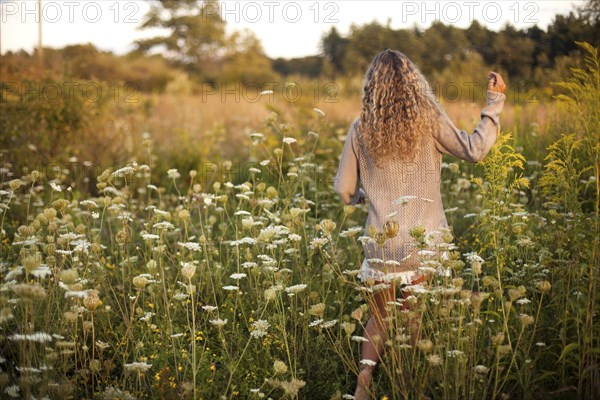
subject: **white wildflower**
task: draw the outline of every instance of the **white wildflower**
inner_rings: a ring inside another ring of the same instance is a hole
[[[92,208],[98,208],[98,207],[97,203],[91,200],[84,200],[80,202],[80,205],[85,207]]]
[[[50,185],[53,190],[57,192],[62,192],[62,187],[55,182],[53,181],[49,183],[51,184]]]
[[[173,229],[174,229],[174,225],[169,222],[165,221],[163,221],[153,225],[154,228],[162,230]]]
[[[126,166],[115,171],[111,174],[114,177],[124,177],[129,176],[135,173],[135,169],[134,168],[130,166]]]
[[[293,234],[289,234],[288,238],[289,240],[294,242],[298,242],[302,240],[302,236],[301,236],[297,234],[291,233]]]
[[[169,169],[167,172],[168,177],[171,179],[176,179],[180,178],[181,175],[180,174],[177,170],[178,169]]]
[[[50,342],[53,340],[52,336],[46,333],[38,332],[31,334],[13,334],[7,338],[14,341],[28,341],[42,343]]]
[[[447,356],[451,358],[453,358],[460,357],[464,355],[464,352],[463,352],[459,350],[448,350],[447,352]]]
[[[18,385],[14,384],[13,385],[6,387],[4,391],[8,396],[15,398],[19,397],[20,389],[20,388]]]
[[[249,237],[245,237],[239,240],[233,241],[230,242],[230,246],[238,246],[241,244],[254,244],[256,243],[256,239]]]
[[[123,366],[126,371],[135,372],[139,373],[139,374],[147,372],[152,366],[153,365],[143,362],[134,362],[132,363],[124,364]]]
[[[326,329],[334,326],[339,321],[336,319],[330,321],[324,322],[321,325],[321,327]]]
[[[489,368],[483,365],[477,365],[473,368],[475,372],[475,373],[485,375],[489,370]]]
[[[311,242],[309,247],[313,250],[318,249],[324,246],[328,241],[328,239],[326,238],[314,238]]]
[[[255,338],[260,338],[266,336],[268,332],[267,332],[270,327],[270,325],[268,321],[264,320],[258,320],[253,322],[252,327],[251,336]]]
[[[201,251],[201,247],[199,243],[191,242],[178,242],[177,244],[180,246],[192,251]]]
[[[160,216],[165,217],[169,216],[170,213],[167,211],[162,210],[155,208],[153,210],[155,214],[159,215]]]
[[[296,294],[305,290],[307,286],[306,284],[298,284],[286,288],[285,291],[289,294]]]
[[[209,323],[215,326],[220,327],[224,326],[226,324],[228,320],[226,319],[216,318],[218,319],[210,320],[209,319]]]

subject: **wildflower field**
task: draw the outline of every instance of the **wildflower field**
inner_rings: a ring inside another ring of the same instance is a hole
[[[87,145],[90,156],[101,148],[126,148],[131,152],[126,161],[115,155],[115,166],[92,176],[64,167],[56,169],[23,159],[28,143],[3,150],[0,193],[0,397],[31,399],[281,399],[351,399],[361,363],[359,351],[372,293],[382,288],[370,281],[363,284],[355,277],[363,258],[361,242],[374,240],[383,245],[392,233],[363,228],[368,205],[344,206],[333,190],[333,178],[349,121],[330,121],[328,108],[270,106],[264,120],[240,119],[245,129],[215,124],[212,133],[196,143],[182,132],[156,145],[159,132],[125,129],[126,134]],[[375,373],[373,397],[379,399],[594,399],[600,391],[600,324],[598,295],[600,279],[600,66],[597,50],[584,44],[586,62],[556,86],[563,93],[550,103],[543,135],[533,115],[526,124],[503,125],[496,144],[485,160],[476,165],[449,158],[444,162],[441,185],[450,231],[430,233],[417,225],[411,230],[427,279],[390,304],[384,360]],[[69,135],[47,147],[72,157]],[[448,259],[429,249],[435,236],[442,236]],[[421,320],[421,334],[413,342],[407,320]],[[135,117],[124,112],[107,129],[119,131],[119,123]],[[3,115],[2,129],[35,129],[35,125],[10,126]],[[407,194],[396,203],[425,201]],[[19,109],[4,102],[2,115]]]

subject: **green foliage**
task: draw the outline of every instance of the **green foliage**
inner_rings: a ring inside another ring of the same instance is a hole
[[[483,170],[483,178],[474,178],[474,182],[480,187],[483,209],[480,213],[481,217],[481,222],[478,228],[478,237],[483,246],[483,250],[491,252],[500,271],[505,267],[507,252],[513,239],[510,234],[511,218],[508,216],[523,210],[522,205],[513,200],[516,190],[528,187],[529,182],[522,174],[515,171],[524,169],[525,158],[517,152],[510,142],[511,134],[499,132],[495,145],[490,152],[482,162]]]
[[[145,56],[133,53],[122,57],[106,51],[101,51],[91,44],[65,46],[63,49],[45,49],[43,70],[36,69],[37,62],[35,57],[24,52],[14,54],[8,53],[1,56],[0,68],[3,83],[15,85],[24,84],[28,81],[35,81],[39,84],[47,80],[66,81],[91,81],[95,83],[115,86],[119,84],[127,85],[139,92],[162,92],[169,81],[173,79],[176,72],[163,57],[159,55]]]
[[[174,55],[174,59],[188,72],[197,76],[202,76],[206,79],[214,79],[218,66],[216,62],[217,54],[226,48],[225,21],[221,18],[219,1],[213,0],[205,1],[201,3],[191,0],[178,1],[163,0],[153,3],[141,28],[163,28],[169,31],[168,36],[161,36],[137,41],[138,51],[147,52],[157,47],[161,48]]]
[[[591,398],[600,388],[598,373],[600,343],[598,339],[600,324],[595,317],[597,313],[596,305],[600,280],[600,183],[600,62],[597,49],[587,43],[577,43],[585,52],[584,66],[572,69],[572,76],[557,84],[568,92],[558,97],[570,115],[568,119],[569,127],[575,134],[566,135],[550,147],[546,172],[540,181],[544,192],[548,197],[549,216],[558,227],[552,235],[548,235],[549,247],[556,249],[553,259],[559,284],[565,289],[565,293],[575,293],[588,301],[584,303],[565,295],[557,304],[564,317],[554,328],[560,336],[564,349],[559,358],[559,367],[562,384],[575,386],[579,397]]]
[[[543,195],[559,210],[567,212],[581,213],[582,209],[581,204],[581,193],[585,188],[581,186],[581,181],[584,176],[591,168],[591,166],[582,166],[582,162],[577,157],[578,150],[582,144],[582,140],[576,140],[575,134],[566,134],[548,148],[549,153],[546,158],[545,171],[540,179],[539,184]]]
[[[568,92],[556,97],[566,105],[566,111],[571,114],[577,116],[573,128],[578,132],[577,137],[581,139],[582,151],[580,156],[584,165],[589,165],[593,172],[595,183],[595,190],[593,205],[597,218],[600,218],[600,61],[598,49],[587,43],[578,42],[578,44],[585,52],[584,65],[580,68],[572,68],[572,76],[568,80],[555,84]]]
[[[324,34],[321,40],[321,51],[326,60],[330,62],[333,67],[334,74],[343,74],[346,68],[344,63],[348,42],[348,40],[342,37],[338,32],[334,25],[328,33]]]
[[[50,80],[42,82],[26,81],[15,93],[9,85],[3,87],[3,97],[8,100],[0,102],[0,120],[2,155],[2,162],[13,165],[15,169],[26,173],[34,169],[42,171],[47,178],[64,179],[71,182],[73,188],[95,192],[91,181],[100,172],[94,169],[104,165],[124,164],[135,150],[135,145],[129,136],[130,129],[136,126],[145,116],[138,107],[141,100],[134,88],[122,83],[112,86],[100,82],[80,81],[57,81]]]

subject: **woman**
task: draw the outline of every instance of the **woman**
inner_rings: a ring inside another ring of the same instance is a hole
[[[506,98],[504,81],[499,74],[492,72],[488,76],[487,105],[481,112],[481,120],[472,135],[458,129],[435,99],[425,78],[415,65],[402,53],[388,49],[377,55],[366,72],[360,117],[352,124],[345,141],[337,175],[334,182],[336,191],[346,204],[357,204],[369,199],[369,211],[365,227],[372,233],[387,231],[385,243],[375,241],[363,242],[365,257],[358,278],[377,283],[415,284],[424,279],[418,270],[419,262],[414,243],[409,234],[413,227],[422,226],[431,234],[448,227],[441,199],[440,186],[442,154],[450,154],[467,161],[478,162],[485,157],[495,142],[499,126],[499,116]],[[366,399],[373,371],[382,353],[386,335],[383,321],[386,317],[385,304],[397,297],[394,284],[373,294],[370,318],[365,330],[365,339],[361,351],[363,363],[358,379],[355,399]]]

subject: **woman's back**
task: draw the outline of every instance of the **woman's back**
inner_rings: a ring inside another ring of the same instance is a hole
[[[382,232],[385,223],[392,220],[398,223],[399,229],[396,237],[386,240],[383,248],[373,240],[364,244],[365,259],[395,260],[403,264],[390,269],[396,272],[411,270],[418,266],[418,258],[415,253],[414,241],[410,236],[410,230],[421,225],[431,234],[448,227],[440,194],[442,154],[451,154],[464,160],[475,162],[481,160],[493,146],[499,125],[498,116],[502,109],[506,97],[502,94],[488,91],[488,104],[481,112],[481,121],[472,135],[458,129],[440,106],[438,109],[438,121],[432,134],[421,138],[422,142],[415,152],[411,161],[404,160],[400,157],[393,157],[381,166],[370,154],[361,138],[359,119],[355,120],[348,133],[335,182],[335,189],[349,204],[358,202],[361,196],[366,196],[369,200],[369,212],[365,227],[368,233],[370,226]],[[438,237],[433,237],[433,242],[439,242]],[[376,262],[371,265],[377,267]]]
[[[370,259],[375,258],[400,261],[409,255],[414,243],[409,234],[410,230],[419,225],[431,231],[447,227],[440,194],[441,154],[435,149],[432,137],[425,140],[412,161],[391,160],[382,168],[376,165],[375,161],[368,153],[357,134],[358,119],[353,125],[349,134],[354,142],[359,167],[360,179],[364,192],[369,201],[369,213],[365,225],[367,229],[372,226],[381,231],[386,221],[396,221],[399,227],[397,236],[386,241],[382,250],[375,242],[365,246],[365,258]],[[404,264],[414,265],[415,258],[406,260]]]

